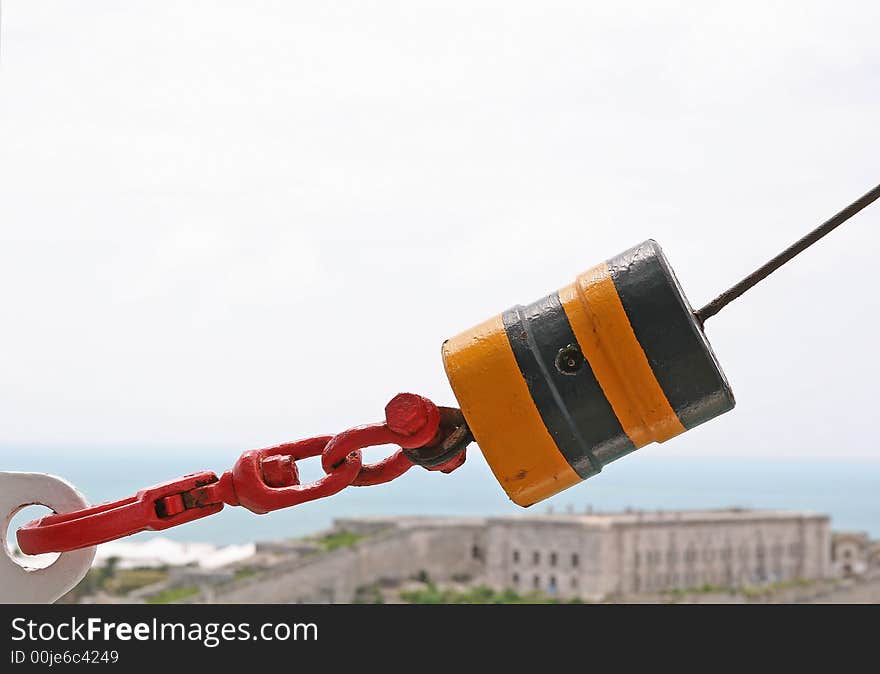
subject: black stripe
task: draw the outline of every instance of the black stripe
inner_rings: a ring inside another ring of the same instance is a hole
[[[517,306],[502,315],[504,327],[523,378],[548,431],[562,454],[578,475],[585,478],[598,473],[607,461],[600,457],[610,456],[615,458],[635,449],[623,430],[586,360],[580,355],[579,346],[557,294],[555,293],[525,307]],[[572,374],[563,374],[556,366],[557,354],[568,346],[574,346],[578,369]]]
[[[694,317],[693,312],[658,244],[649,240],[608,261],[610,274],[634,332],[645,353],[657,380],[684,427],[689,429],[733,408],[735,403],[732,392],[700,327]]]

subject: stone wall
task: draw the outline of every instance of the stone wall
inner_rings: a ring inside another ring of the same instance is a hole
[[[427,523],[422,526],[384,531],[348,547],[281,564],[258,576],[233,583],[216,589],[207,600],[220,603],[348,603],[353,601],[358,588],[384,581],[402,581],[424,572],[431,578],[443,582],[459,576],[481,577],[484,569],[485,529],[481,523],[437,526]]]

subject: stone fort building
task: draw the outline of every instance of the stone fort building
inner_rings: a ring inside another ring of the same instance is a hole
[[[734,587],[794,579],[818,579],[831,575],[831,530],[828,516],[804,512],[732,509],[699,511],[554,514],[484,518],[442,518],[422,517],[341,519],[334,522],[334,529],[370,535],[355,545],[319,555],[300,555],[272,549],[274,559],[261,576],[214,590],[209,600],[221,602],[351,602],[360,588],[375,583],[392,583],[425,574],[439,582],[465,578],[500,589],[512,588],[522,593],[537,591],[558,597],[591,599],[705,586]]]
[[[830,575],[830,518],[818,514],[734,509],[730,510],[551,515],[489,519],[486,526],[486,582],[495,587],[511,587],[521,591],[536,590],[561,596],[594,598],[706,586],[734,587],[800,578],[814,579]]]

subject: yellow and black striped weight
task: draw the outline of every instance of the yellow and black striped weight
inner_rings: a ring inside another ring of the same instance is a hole
[[[445,342],[442,348],[445,370],[467,422],[497,479],[515,503],[529,506],[599,472],[604,465],[648,443],[664,441],[733,408],[734,396],[695,316],[658,244],[649,240],[579,276],[574,283],[528,306],[517,306]]]

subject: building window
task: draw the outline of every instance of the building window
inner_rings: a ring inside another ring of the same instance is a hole
[[[533,554],[533,563],[536,565],[540,563],[540,552],[536,550]]]
[[[579,565],[579,556],[577,553],[573,553],[571,557],[571,563],[572,567],[578,567]]]
[[[552,566],[556,566],[557,562],[557,553],[553,551],[550,555],[550,565]]]
[[[533,578],[533,588],[535,589],[539,589],[540,587],[540,577],[536,574]]]
[[[575,589],[578,587],[578,578],[574,576],[572,577],[571,578],[571,583],[570,583],[572,588]]]
[[[513,550],[512,558],[514,563],[519,563],[520,559],[520,554],[519,550]]]
[[[512,581],[514,586],[518,586],[520,581],[520,578],[518,573],[514,573],[512,577]]]
[[[482,559],[482,552],[479,546],[473,545],[471,551],[471,555],[472,559],[478,560]]]
[[[551,576],[549,580],[548,589],[548,594],[555,594],[557,591],[557,584],[555,576]]]

